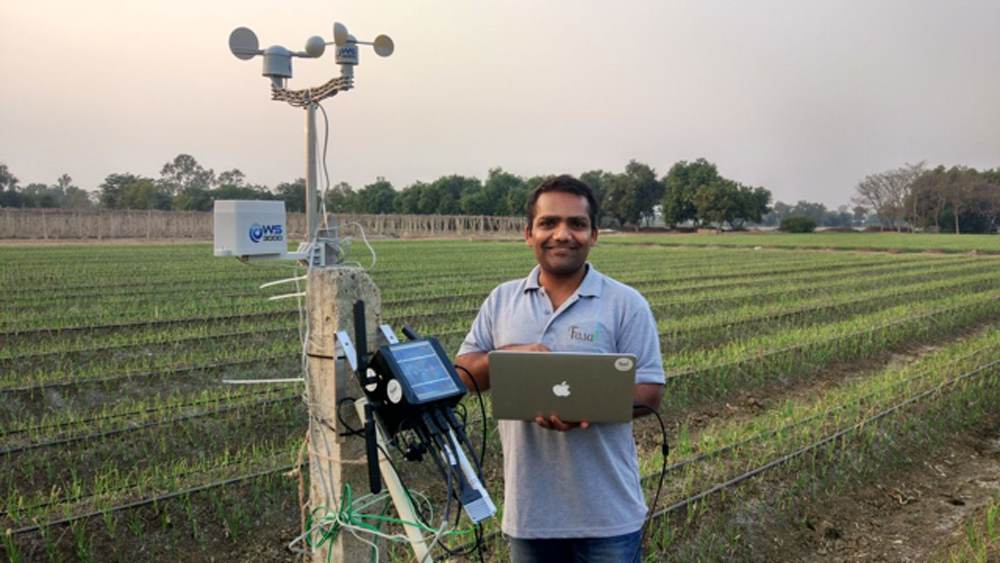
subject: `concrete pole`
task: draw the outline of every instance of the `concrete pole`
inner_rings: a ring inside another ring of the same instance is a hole
[[[344,330],[354,339],[353,305],[358,299],[365,300],[368,351],[377,348],[377,332],[380,321],[380,292],[369,276],[360,269],[336,268],[313,268],[308,277],[307,307],[309,326],[308,358],[309,426],[309,444],[310,512],[315,511],[314,519],[339,512],[343,484],[350,484],[356,498],[369,491],[364,439],[358,437],[342,438],[337,431],[344,431],[338,420],[337,402],[346,397],[357,399],[363,396],[356,378],[348,366],[341,374],[335,369],[335,331]],[[359,541],[348,532],[341,530],[333,544],[325,543],[314,552],[313,563],[333,561],[347,563],[371,561],[371,547]],[[345,404],[339,412],[352,428],[362,428],[352,405]],[[313,534],[314,545],[319,542],[319,534]]]

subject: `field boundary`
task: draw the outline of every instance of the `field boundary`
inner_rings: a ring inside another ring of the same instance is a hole
[[[0,240],[30,240],[35,241],[58,240],[186,240],[209,241],[213,239],[213,212],[199,212],[144,210],[85,210],[22,208],[1,208],[0,213]],[[519,236],[524,228],[523,217],[490,216],[331,214],[342,225],[354,223],[361,225],[366,233],[392,237],[483,236]],[[288,240],[304,239],[306,220],[304,213],[287,213]]]

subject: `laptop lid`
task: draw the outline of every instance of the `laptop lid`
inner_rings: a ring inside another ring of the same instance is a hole
[[[566,422],[627,422],[631,420],[634,397],[636,361],[634,355],[593,353],[555,352],[493,351],[488,354],[493,415],[495,419],[533,420],[539,415],[547,417],[554,413]]]

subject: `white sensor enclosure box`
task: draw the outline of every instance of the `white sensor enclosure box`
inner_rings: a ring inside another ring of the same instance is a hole
[[[219,257],[232,256],[236,257],[282,259],[288,254],[285,205],[283,201],[233,200],[216,200],[214,204],[214,256]]]

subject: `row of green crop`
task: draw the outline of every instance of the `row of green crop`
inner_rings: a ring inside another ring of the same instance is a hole
[[[186,324],[178,323],[148,324],[141,326],[130,326],[114,329],[68,333],[59,338],[42,339],[34,338],[11,339],[1,350],[0,365],[4,362],[36,359],[54,355],[104,351],[144,346],[157,346],[181,340],[226,338],[234,334],[250,334],[257,330],[269,330],[298,328],[299,316],[294,310],[284,314],[275,314],[262,319],[260,315],[243,315],[227,318],[210,319]]]
[[[94,405],[84,411],[69,409],[42,413],[39,417],[22,416],[5,422],[0,427],[0,451],[28,448],[41,444],[65,440],[72,441],[80,437],[110,432],[196,415],[216,409],[251,404],[289,395],[288,386],[270,385],[240,386],[203,389],[195,393],[181,393],[177,391],[134,399],[129,397],[118,398],[110,404]]]
[[[1000,559],[1000,492],[988,504],[982,514],[975,518],[969,520],[964,527],[964,533],[957,546],[953,547],[948,554],[948,560],[954,563],[974,562],[979,563],[989,563]]]
[[[802,278],[784,279],[764,278],[757,283],[768,286],[766,290],[755,289],[741,290],[699,290],[697,286],[682,285],[676,291],[684,291],[689,297],[684,300],[672,299],[668,308],[661,299],[661,292],[654,290],[649,292],[655,311],[669,319],[680,317],[686,320],[693,311],[708,311],[708,299],[713,304],[741,300],[745,306],[765,297],[783,297],[793,301],[797,295],[806,295],[810,293],[838,291],[858,291],[864,288],[883,287],[893,283],[913,283],[950,275],[959,275],[966,271],[991,269],[991,264],[973,261],[950,263],[942,269],[941,264],[927,272],[910,273],[909,268],[895,265],[883,266],[877,270],[866,269],[849,277],[831,279],[827,272],[807,276],[813,283],[805,283]],[[384,307],[387,314],[394,317],[415,315],[409,319],[427,316],[440,316],[451,309],[461,314],[476,310],[485,293],[485,289],[467,296],[439,297],[430,302],[385,300]],[[144,343],[150,340],[130,337],[134,330],[121,331],[128,336],[125,345]],[[279,326],[286,326],[292,320],[291,316],[284,318],[275,318]],[[156,342],[166,342],[172,338],[158,335]],[[64,347],[61,343],[50,343],[49,348]],[[404,303],[411,305],[410,311],[399,306]],[[102,348],[109,346],[102,335]],[[431,313],[424,312],[428,306],[435,308]],[[101,304],[111,314],[111,307]],[[156,334],[173,333],[175,329]],[[270,323],[265,329],[271,329],[275,326]],[[662,285],[669,280],[659,280]],[[711,295],[704,297],[706,291]],[[385,293],[391,295],[391,289]]]
[[[215,416],[189,417],[172,424],[169,429],[157,426],[93,438],[74,447],[38,447],[4,455],[6,470],[0,480],[3,484],[7,521],[2,523],[3,528],[27,526],[38,514],[32,512],[32,507],[43,507],[50,519],[54,514],[72,514],[82,509],[74,503],[59,503],[59,499],[84,499],[88,502],[122,503],[142,494],[158,494],[216,480],[221,476],[214,469],[223,468],[227,475],[236,475],[252,466],[256,469],[277,463],[288,464],[293,454],[279,460],[274,459],[274,452],[295,452],[292,444],[301,440],[304,428],[304,410],[285,400],[235,408]],[[241,440],[231,443],[233,436],[239,436]]]
[[[820,255],[818,259],[804,261],[800,264],[769,263],[758,260],[733,263],[720,272],[718,267],[701,267],[690,273],[693,264],[698,264],[697,257],[688,255],[684,261],[668,260],[658,264],[654,260],[650,265],[659,265],[651,271],[662,271],[671,277],[660,276],[644,282],[641,276],[629,276],[627,270],[634,270],[635,260],[628,256],[617,256],[607,261],[612,273],[641,289],[646,285],[665,286],[664,282],[704,284],[706,276],[713,276],[717,279],[735,278],[743,280],[756,274],[767,275],[772,277],[797,271],[812,271],[837,267],[854,269],[876,265],[881,262],[868,258],[867,264]],[[0,322],[0,329],[29,328],[40,326],[62,326],[101,322],[105,319],[119,316],[117,307],[121,306],[127,313],[124,318],[140,318],[157,317],[176,318],[179,314],[169,301],[156,300],[155,296],[139,297],[124,295],[119,299],[102,299],[99,307],[78,301],[68,308],[61,300],[52,314],[46,315],[43,311],[29,312],[9,311]],[[210,314],[219,310],[230,311],[245,304],[262,307],[258,301],[265,296],[276,294],[283,289],[258,290],[248,284],[244,292],[225,295],[209,284],[201,284],[188,290],[197,293],[204,292],[195,314]],[[438,280],[425,276],[410,276],[410,283],[422,293],[409,297],[419,306],[419,295],[427,296],[427,286],[447,286],[453,281],[469,279],[467,265],[462,276],[450,274]],[[376,281],[385,288],[387,303],[404,299],[404,289],[390,280],[393,275],[375,272]],[[473,289],[476,297],[484,293],[499,280],[509,277],[516,277],[517,270],[511,269],[509,275],[498,275],[495,270],[487,270],[492,274]],[[434,290],[433,296],[453,295],[457,292],[449,286],[449,291]],[[935,257],[921,261],[933,268]],[[916,262],[911,258],[900,258],[897,263]],[[615,271],[616,262],[627,271],[620,273]],[[667,253],[664,258],[677,259],[674,255]],[[282,304],[271,304],[279,309]],[[627,247],[621,254],[627,254]],[[72,319],[67,323],[64,318]]]
[[[734,317],[752,327],[753,337],[735,331],[720,352],[696,356],[682,364],[671,364],[673,354],[665,358],[672,371],[671,392],[665,405],[669,413],[735,388],[790,378],[808,379],[810,371],[831,361],[848,361],[887,350],[909,341],[923,342],[998,317],[997,293],[986,275],[990,258],[967,258],[818,255],[784,253],[789,263],[767,262],[771,269],[780,268],[780,274],[768,277],[767,269],[756,263],[758,280],[774,286],[799,275],[807,279],[785,284],[787,301],[776,291],[767,299],[753,300]],[[122,409],[106,408],[88,417],[88,407],[97,404],[108,405],[117,398],[100,386],[103,402],[96,402],[84,387],[59,392],[73,411],[62,418],[41,416],[43,411],[31,411],[35,393],[19,398],[20,405],[9,413],[33,412],[32,420],[15,428],[37,441],[44,440],[52,428],[68,439],[75,434],[58,430],[74,419],[93,426],[75,435],[163,421],[161,425],[108,438],[93,448],[85,442],[60,448],[53,466],[46,468],[39,458],[42,448],[16,454],[10,460],[26,466],[10,465],[27,486],[17,493],[34,498],[55,485],[64,493],[77,484],[94,482],[103,469],[73,479],[59,474],[59,467],[93,466],[96,459],[107,460],[107,470],[135,465],[145,470],[174,456],[180,459],[207,459],[216,454],[198,455],[197,447],[217,452],[218,440],[240,447],[256,443],[279,444],[281,427],[290,432],[295,425],[270,424],[268,420],[282,419],[278,412],[260,416],[255,423],[239,414],[220,416],[217,425],[205,418],[172,424],[168,422],[200,408],[192,405],[207,379],[192,377],[172,397],[176,410],[148,398],[157,392],[173,389],[180,379],[150,376],[145,396],[137,389],[122,404]],[[289,334],[287,347],[263,348],[259,341],[230,342],[205,338],[201,345],[169,338],[158,342],[148,341],[154,360],[145,360],[135,353],[143,348],[105,351],[124,356],[125,371],[110,363],[112,358],[95,354],[82,369],[69,360],[63,365],[53,364],[53,371],[37,370],[30,373],[33,381],[71,380],[126,375],[130,369],[149,374],[174,369],[194,369],[212,362],[285,355],[293,367],[298,353],[298,334]],[[601,271],[646,285],[653,308],[679,306],[675,293],[657,293],[659,285],[669,285],[678,263],[690,269],[675,276],[691,284],[729,283],[728,291],[737,292],[742,281],[730,268],[751,267],[753,261],[727,261],[731,255],[758,253],[725,251],[696,252],[655,249],[648,270],[637,271],[639,248],[619,253],[620,248],[601,247],[608,258],[594,254],[595,263]],[[497,275],[479,265],[459,262],[466,274],[424,279],[414,273],[419,265],[418,245],[407,243],[392,250],[405,249],[412,272],[387,277],[400,285],[387,284],[383,295],[388,302],[412,298],[418,290],[433,296],[445,297],[471,276]],[[383,312],[394,327],[407,318],[424,334],[448,333],[451,350],[465,333],[478,305],[471,296],[460,306],[424,314],[419,309],[403,310],[408,317],[394,313],[391,305]],[[66,332],[68,342],[96,342],[112,332],[98,327],[92,331]],[[713,316],[688,314],[693,331],[714,331]],[[800,308],[799,316],[786,323],[773,317],[784,307]],[[699,294],[692,288],[690,293],[703,300],[725,298],[727,289],[716,289]],[[468,244],[449,244],[452,262],[445,271],[455,272],[455,251],[474,247]],[[194,486],[204,478],[175,482],[173,491]],[[445,264],[448,252],[436,252],[429,265]],[[153,451],[154,460],[146,464],[134,451]],[[45,346],[57,350],[62,334],[50,337]],[[157,446],[170,443],[177,437],[182,447],[172,451]],[[280,322],[290,331],[297,318],[285,315]],[[524,254],[530,264],[530,252],[519,245],[510,249]],[[927,306],[907,303],[907,298],[931,301]],[[695,272],[698,261],[713,262],[712,266]],[[445,280],[456,285],[441,284],[433,288],[428,279]],[[814,307],[817,318],[800,311],[807,305]],[[135,476],[120,483],[121,488],[142,480]],[[500,274],[514,278],[524,274],[525,268],[512,275],[505,268]],[[434,309],[450,300],[444,298],[428,303]],[[155,326],[142,329],[147,338],[158,330]],[[65,510],[74,513],[87,508],[72,506]],[[262,321],[261,331],[277,318]],[[304,414],[291,413],[301,424]],[[271,376],[295,376],[282,371]],[[198,350],[185,356],[185,348]],[[53,395],[53,389],[37,395]],[[39,476],[31,482],[25,475]],[[491,259],[484,267],[496,266]]]
[[[150,364],[150,358],[146,356],[139,359],[138,366],[134,363],[127,363],[116,365],[116,369],[93,373],[84,373],[80,375],[80,362],[72,360],[67,363],[77,369],[75,377],[82,381],[93,378],[98,378],[106,375],[110,371],[114,373],[127,373],[137,371],[137,367],[145,373],[150,373],[159,369],[184,369],[177,366],[187,364],[193,368],[206,362],[204,357],[194,354],[192,349],[188,348],[185,341],[174,347],[185,354],[186,358],[179,362],[174,362],[172,357],[165,353],[158,353],[155,357],[162,362]],[[829,324],[830,318],[823,318],[819,319],[811,319],[806,323],[799,322],[789,326],[784,326],[779,323],[772,323],[772,332],[777,332],[781,335],[780,329],[799,331],[809,324]],[[739,348],[743,348],[739,343],[744,340],[745,333],[738,329],[735,331],[722,328],[728,341]],[[56,369],[46,370],[42,369],[37,372],[25,372],[29,379],[45,382],[44,374],[63,373]],[[665,348],[676,347],[676,340],[680,337],[678,332],[664,334]],[[284,349],[290,353],[294,351],[294,345],[293,334],[289,333],[284,339],[277,339],[289,345]],[[206,351],[210,354],[229,349],[222,346],[215,348],[215,342],[207,340]],[[254,350],[268,356],[272,355],[273,349],[260,348],[255,346]],[[231,356],[212,356],[211,361],[232,361]],[[852,310],[849,306],[843,314],[847,316],[858,313],[857,309]],[[263,331],[257,336],[262,336],[266,340],[275,335]],[[917,291],[912,288],[903,292],[903,300],[908,295],[915,295],[910,291]],[[464,318],[459,329],[460,333],[464,331],[467,322]],[[765,330],[756,330],[751,333],[759,338]],[[704,326],[693,328],[694,333],[703,331]],[[694,366],[692,370],[703,370],[705,366]],[[889,303],[893,300],[883,298],[881,303]],[[769,360],[773,354],[769,353],[762,355]],[[954,283],[955,286],[961,286],[961,278]],[[709,370],[719,368],[714,365],[709,365]],[[103,367],[100,362],[96,361],[93,364]],[[930,288],[927,296],[933,293],[933,288]],[[433,334],[436,332],[431,330],[428,334]],[[953,282],[948,282],[943,285],[948,285]],[[992,280],[986,279],[987,284]],[[699,337],[704,338],[703,332]],[[469,311],[470,318],[473,311]],[[418,323],[412,323],[419,327]],[[55,368],[60,366],[49,366]],[[766,316],[763,321],[767,321]],[[762,324],[761,329],[765,328]]]
[[[275,334],[293,336],[290,331],[282,329],[273,334],[266,331],[253,333],[236,342],[221,346],[211,340],[192,343],[182,342],[170,349],[170,353],[146,353],[141,350],[136,354],[126,354],[112,362],[107,358],[96,358],[91,362],[61,361],[57,358],[51,362],[43,362],[36,366],[26,366],[17,371],[0,373],[0,389],[25,385],[67,380],[82,380],[184,368],[219,362],[228,362],[254,358],[265,358],[286,354],[296,354],[301,348],[297,338],[290,337],[274,338]]]
[[[615,241],[625,244],[668,246],[733,247],[794,250],[813,249],[912,252],[936,252],[961,253],[976,252],[990,254],[1000,254],[1000,237],[993,235],[970,235],[903,233],[884,232],[872,233],[824,233],[792,234],[776,233],[728,233],[717,235],[680,234],[676,235],[650,235],[623,237]]]
[[[820,286],[814,282],[781,287],[759,291],[754,295],[746,295],[741,299],[722,298],[714,296],[706,300],[701,299],[697,292],[692,292],[692,298],[690,302],[673,299],[662,301],[655,295],[649,299],[651,307],[658,316],[661,328],[681,330],[706,324],[714,324],[721,321],[758,317],[798,308],[812,307],[841,302],[855,298],[880,295],[887,296],[919,288],[939,286],[942,294],[948,293],[948,288],[958,286],[970,281],[986,279],[993,270],[990,264],[967,264],[941,271],[913,273],[901,273],[892,272],[870,277],[862,275],[844,279],[828,280]]]
[[[657,529],[648,551],[656,561],[677,550],[684,529],[693,525],[691,520],[684,522],[684,515],[698,516],[698,507],[713,499],[713,494],[725,497],[727,486],[733,487],[769,470],[778,479],[796,481],[795,491],[801,491],[803,484],[823,478],[831,468],[831,456],[869,460],[878,442],[905,438],[915,421],[926,420],[929,413],[944,415],[944,421],[930,425],[942,432],[1000,405],[997,382],[1000,378],[1000,330],[993,329],[949,346],[905,366],[888,368],[867,378],[850,380],[821,394],[802,399],[788,399],[747,420],[723,421],[694,432],[684,425],[674,439],[659,510],[660,516],[666,511],[680,514],[681,526],[676,519]],[[648,502],[653,498],[663,462],[657,439],[639,444],[641,469]],[[635,423],[646,430],[641,435],[658,437],[658,432],[648,431],[657,424],[647,418]],[[502,484],[491,482],[491,496],[501,498]],[[721,553],[732,555],[733,546],[726,545]],[[489,560],[502,560],[502,555],[496,553]],[[453,545],[469,541],[460,537]],[[396,553],[402,556],[406,548],[398,548]],[[955,409],[955,404],[965,406],[965,410]],[[970,410],[970,401],[977,402]]]
[[[881,476],[911,461],[915,451],[930,452],[955,431],[969,425],[1000,407],[1000,339],[995,329],[989,334],[974,338],[900,369],[889,369],[863,380],[846,383],[816,398],[783,402],[747,422],[714,424],[690,439],[682,431],[668,475],[666,499],[659,513],[667,518],[652,541],[660,557],[683,558],[695,551],[710,558],[739,559],[766,546],[742,545],[738,535],[761,533],[751,529],[759,523],[745,521],[739,505],[764,503],[774,512],[767,520],[784,520],[787,526],[796,520],[801,506],[820,493],[838,497],[849,483]],[[709,520],[717,524],[695,538],[685,538],[685,532],[699,528],[699,522]],[[757,491],[737,490],[738,486],[753,490],[754,478],[766,478],[770,483]],[[727,505],[732,512],[717,511]]]

